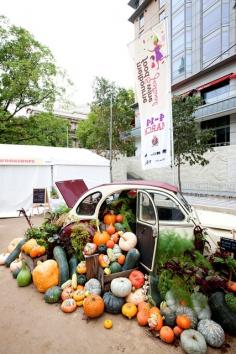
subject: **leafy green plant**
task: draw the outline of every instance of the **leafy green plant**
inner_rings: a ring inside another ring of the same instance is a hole
[[[71,246],[73,250],[72,254],[75,253],[78,259],[78,261],[81,261],[83,258],[83,251],[84,247],[89,240],[90,236],[90,234],[88,230],[83,223],[78,223],[72,227],[72,232],[70,237],[71,239]]]
[[[233,295],[235,294],[229,293],[225,295],[225,301],[227,305],[231,310],[232,311],[235,313],[236,313],[236,297]]]

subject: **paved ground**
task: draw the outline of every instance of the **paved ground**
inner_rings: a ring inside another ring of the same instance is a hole
[[[120,315],[112,315],[104,314],[101,318],[87,322],[83,318],[82,309],[77,309],[77,311],[71,314],[65,314],[61,312],[58,305],[49,305],[44,302],[41,294],[37,292],[33,285],[25,288],[18,288],[16,282],[12,277],[9,270],[2,265],[0,268],[0,287],[1,291],[0,318],[0,354],[37,354],[41,353],[48,354],[109,354],[113,353],[142,354],[156,353],[161,354],[175,354],[182,353],[182,349],[170,345],[166,345],[159,340],[150,337],[144,329],[138,326],[136,320],[127,320]],[[22,218],[14,219],[0,219],[0,252],[4,251],[9,242],[15,237],[22,236],[27,227],[26,221]],[[227,354],[232,354],[236,352],[236,340],[229,337],[226,342],[232,347],[227,350]],[[105,318],[112,318],[114,325],[112,330],[104,330],[102,323]],[[222,353],[222,351],[208,348],[208,354],[217,354]],[[32,222],[36,225],[43,220],[39,217],[34,217]]]
[[[185,195],[185,197],[190,204],[200,209],[206,210],[217,211],[225,213],[228,213],[236,215],[236,198],[217,197],[205,196],[197,196]]]

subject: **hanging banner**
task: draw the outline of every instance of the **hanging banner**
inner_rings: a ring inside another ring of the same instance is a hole
[[[139,107],[141,130],[141,160],[143,169],[159,168],[171,165],[171,127],[172,123],[171,114],[171,94],[170,65],[167,44],[168,41],[166,21],[162,21],[150,30],[145,32],[136,40],[130,46],[131,54],[135,62],[135,76],[136,90]]]

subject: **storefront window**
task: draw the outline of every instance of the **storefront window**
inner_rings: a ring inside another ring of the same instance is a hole
[[[220,101],[229,97],[230,89],[229,81],[225,83],[221,84],[217,87],[206,90],[203,92],[202,93],[202,98],[204,99],[204,103],[207,104],[216,102]]]
[[[214,134],[214,136],[209,143],[212,147],[217,146],[221,146],[230,145],[230,117],[228,116],[224,116],[214,119],[205,121],[201,123],[201,129],[209,129],[213,130]]]

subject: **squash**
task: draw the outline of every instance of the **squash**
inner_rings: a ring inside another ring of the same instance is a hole
[[[60,287],[56,286],[50,288],[45,292],[44,297],[45,302],[51,304],[59,302],[59,301],[61,297],[62,289]]]
[[[101,286],[100,282],[96,279],[95,278],[91,278],[87,283],[86,281],[85,287],[86,291],[87,291],[91,294],[96,295],[100,295],[101,293]]]
[[[87,243],[84,248],[83,252],[84,254],[90,256],[88,255],[92,255],[96,252],[97,246],[95,243]]]
[[[210,308],[208,304],[208,298],[204,294],[197,292],[198,293],[194,293],[191,295],[191,299],[193,307],[193,308],[198,317],[199,320],[206,319],[210,319],[211,317],[211,312]]]
[[[212,319],[221,325],[223,329],[227,332],[231,334],[236,335],[236,314],[230,310],[225,301],[224,293],[220,292],[216,292],[211,295],[209,299],[209,303],[212,313]]]
[[[74,299],[70,298],[65,300],[64,300],[61,305],[61,310],[66,313],[70,313],[76,310],[77,306],[77,305]]]
[[[175,323],[176,317],[175,311],[172,310],[168,307],[166,302],[164,300],[160,305],[160,311],[162,316],[164,316],[164,324],[167,326],[173,327]]]
[[[160,313],[156,312],[157,313],[151,313],[151,315],[149,311],[149,313],[148,324],[151,330],[159,331],[163,326],[163,319]]]
[[[17,276],[17,283],[19,287],[21,287],[28,286],[31,282],[31,273],[25,262],[23,260],[21,269]]]
[[[101,254],[100,254],[98,258],[99,265],[103,268],[109,267],[108,266],[110,263],[109,257],[107,255]]]
[[[98,317],[103,314],[104,310],[104,302],[102,298],[98,295],[92,295],[86,298],[85,299],[83,303],[83,307],[85,315],[90,318],[94,318]]]
[[[78,276],[77,279],[77,283],[80,285],[85,285],[85,284],[87,281],[87,279],[85,275],[83,274],[82,274]]]
[[[98,246],[103,245],[101,244],[106,244],[106,243],[110,238],[110,236],[107,231],[101,231],[103,232],[97,231],[96,231],[93,237],[93,243],[94,243]]]
[[[149,314],[149,310],[146,308],[144,308],[140,311],[138,311],[137,316],[137,320],[139,325],[142,326],[146,326],[148,323]]]
[[[77,263],[78,265],[78,260],[76,255],[72,255],[74,256],[71,256],[68,263],[69,263],[69,275],[71,279],[72,277],[75,272],[76,274]]]
[[[116,230],[113,224],[110,224],[110,225],[106,227],[106,230],[109,234],[110,235],[114,234],[116,231]]]
[[[34,269],[32,272],[33,282],[35,286],[39,292],[45,292],[50,288],[54,286],[58,285],[59,279],[59,271],[58,266],[56,261],[52,260],[47,260],[44,262],[38,262],[38,264]]]
[[[32,247],[30,252],[29,254],[31,258],[35,258],[39,256],[40,247],[41,246],[37,245],[33,247],[33,249]]]
[[[129,295],[131,291],[132,287],[130,280],[124,277],[119,277],[112,280],[111,283],[110,287],[113,294],[118,297],[125,297]]]
[[[197,329],[204,337],[206,341],[206,343],[213,347],[218,348],[220,348],[223,344],[225,340],[225,336],[223,328],[217,323],[211,320],[205,319],[207,320],[203,320],[199,321]]]
[[[151,307],[149,303],[144,301],[144,302],[139,303],[138,306],[138,312],[142,311],[144,309],[148,310],[148,313],[150,311]]]
[[[87,272],[86,265],[86,261],[82,261],[77,265],[76,269],[77,273],[81,274],[85,274]]]
[[[236,292],[236,282],[230,281],[228,281],[227,286],[228,289],[233,292]]]
[[[123,298],[115,296],[115,295],[110,292],[105,292],[103,296],[103,300],[105,305],[105,311],[109,313],[116,314],[120,313],[125,301]]]
[[[133,287],[135,287],[137,289],[141,288],[144,284],[145,280],[144,275],[141,271],[135,270],[131,272],[129,276],[129,280],[131,281]]]
[[[99,245],[97,249],[97,253],[102,254],[106,254],[107,250],[107,248],[105,244],[100,244],[102,245]]]
[[[160,330],[160,339],[164,342],[169,344],[173,342],[175,337],[174,334],[173,330],[168,326],[163,326]]]
[[[116,215],[111,211],[109,212],[104,216],[103,220],[104,224],[108,225],[113,224],[115,224],[116,220]]]
[[[122,307],[122,314],[128,318],[129,319],[134,318],[132,317],[136,316],[137,312],[137,308],[135,304],[131,303],[125,303]]]
[[[61,294],[61,298],[63,301],[67,299],[72,298],[73,296],[74,291],[73,291],[72,287],[67,287],[64,289],[63,290]]]
[[[143,289],[139,288],[141,289],[136,289],[136,290],[131,292],[126,298],[126,302],[133,303],[136,305],[138,305],[140,303],[145,301],[146,299],[146,297],[144,293]]]
[[[173,329],[174,333],[177,338],[181,337],[180,336],[183,331],[183,329],[178,326],[175,326]]]
[[[109,329],[111,329],[113,325],[112,320],[108,319],[107,319],[105,320],[104,320],[103,324],[104,328]]]
[[[31,240],[26,241],[24,245],[22,246],[21,250],[27,254],[30,255],[30,253],[33,248],[34,247],[38,245],[37,242],[34,238],[29,239]]]
[[[126,259],[122,269],[125,270],[127,270],[135,268],[137,265],[140,257],[140,253],[139,252],[136,248],[133,248],[129,250],[126,256]]]
[[[117,245],[114,245],[113,249],[109,249],[108,247],[107,251],[107,254],[111,262],[113,262],[117,260],[122,254],[120,247],[116,244]]]
[[[15,259],[10,265],[10,268],[11,272],[12,272],[17,269],[21,269],[22,265],[22,260],[21,260],[19,258]]]
[[[189,329],[184,331],[183,331],[180,336],[180,341],[182,349],[188,354],[205,354],[207,351],[207,345],[205,340],[202,334],[199,332],[193,329]]]
[[[73,290],[75,290],[77,289],[77,284],[78,286],[77,281],[77,275],[75,272],[72,276],[72,280],[71,278],[72,282],[72,285],[71,283]]]
[[[85,296],[85,290],[83,289],[79,289],[75,291],[74,290],[72,297],[73,295],[73,299],[77,302],[76,303],[81,301],[84,300]]]
[[[55,246],[53,250],[53,255],[58,265],[59,269],[59,285],[61,285],[69,279],[69,268],[67,260],[65,251],[64,250],[61,246]],[[57,285],[56,283],[55,285]]]
[[[171,290],[170,290],[166,292],[165,296],[165,300],[167,305],[172,311],[176,311],[178,304],[178,302],[176,298]]]
[[[122,271],[122,266],[117,262],[112,262],[110,266],[111,273],[117,273]]]
[[[18,257],[21,251],[21,247],[25,244],[26,240],[27,239],[22,239],[16,246],[15,248],[10,254],[5,261],[5,266],[9,267],[12,262]]]
[[[110,236],[110,239],[116,244],[117,244],[119,239],[119,235],[118,232],[116,232]]]
[[[18,243],[24,238],[21,237],[17,237],[19,238],[14,238],[9,244],[7,248],[7,251],[10,253],[14,250]]]
[[[0,255],[0,265],[4,265],[6,260],[10,254],[11,253],[3,253],[1,254]]]
[[[119,256],[117,260],[117,262],[121,265],[123,265],[125,262],[125,254],[124,256],[123,254]]]
[[[14,279],[16,279],[21,269],[20,268],[16,268],[12,271],[12,275]]]
[[[63,289],[63,290],[68,287],[71,287],[72,285],[72,280],[70,279],[68,280],[64,283],[61,285],[61,289]]]
[[[123,224],[119,223],[115,223],[114,225],[116,230],[119,232],[120,231],[125,232],[125,228]]]
[[[106,246],[108,248],[112,249],[114,246],[115,245],[114,241],[110,239],[110,240],[107,241]]]
[[[178,315],[176,318],[176,323],[180,328],[185,329],[189,329],[191,325],[191,320],[185,315]]]
[[[122,214],[118,214],[117,216],[116,214],[116,222],[118,223],[122,223],[124,219],[124,216]]]
[[[190,308],[186,306],[178,306],[176,309],[176,316],[183,315],[185,315],[190,319],[191,323],[191,328],[196,328],[198,320],[197,321],[197,317],[194,311]]]
[[[123,233],[124,232],[119,232],[120,237],[119,241],[119,245],[121,249],[122,250],[128,252],[130,249],[135,248],[135,247],[137,243],[137,238],[135,234],[131,232],[127,232]]]

